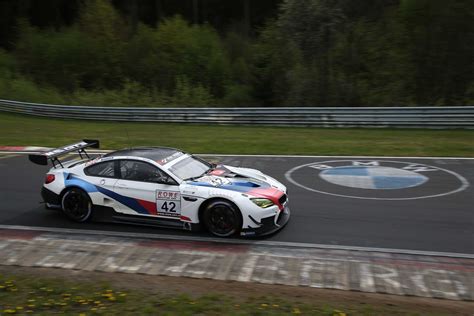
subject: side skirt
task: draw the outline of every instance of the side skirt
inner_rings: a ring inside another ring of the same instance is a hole
[[[108,222],[126,224],[164,228],[168,228],[181,229],[191,231],[198,231],[202,229],[200,224],[185,222],[178,219],[171,219],[148,217],[134,215],[130,215],[118,213],[111,207],[101,206],[94,205],[92,217],[92,221],[101,222]]]

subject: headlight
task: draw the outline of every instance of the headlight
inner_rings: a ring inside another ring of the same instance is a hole
[[[251,199],[250,199],[253,203],[262,208],[267,208],[273,206],[274,204],[271,200],[264,198],[253,198]]]

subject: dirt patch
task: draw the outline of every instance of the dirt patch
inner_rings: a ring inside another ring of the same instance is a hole
[[[220,294],[238,300],[245,300],[264,297],[283,299],[290,302],[297,302],[318,305],[327,305],[344,307],[348,310],[364,306],[373,311],[384,311],[392,315],[418,314],[474,315],[474,302],[457,301],[379,294],[310,288],[306,287],[296,287],[280,285],[272,285],[227,281],[221,281],[178,277],[158,276],[118,273],[92,272],[61,269],[0,266],[0,274],[17,275],[29,277],[61,278],[71,282],[95,282],[106,283],[118,288],[128,290],[137,290],[165,295],[186,294],[194,297],[211,294]]]

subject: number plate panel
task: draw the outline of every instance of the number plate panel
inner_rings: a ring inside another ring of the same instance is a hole
[[[156,190],[156,199],[157,215],[161,216],[174,217],[179,217],[181,209],[181,199],[180,192],[178,191]]]

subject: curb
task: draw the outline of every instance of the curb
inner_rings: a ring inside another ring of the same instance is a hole
[[[171,276],[298,286],[424,297],[470,301],[474,301],[474,258],[460,258],[432,255],[416,255],[385,252],[373,252],[358,250],[340,250],[317,247],[269,246],[258,242],[239,243],[212,241],[191,241],[138,237],[127,237],[96,235],[80,233],[61,233],[56,231],[19,229],[1,227],[0,232],[0,265],[71,269],[75,270],[113,272]]]

